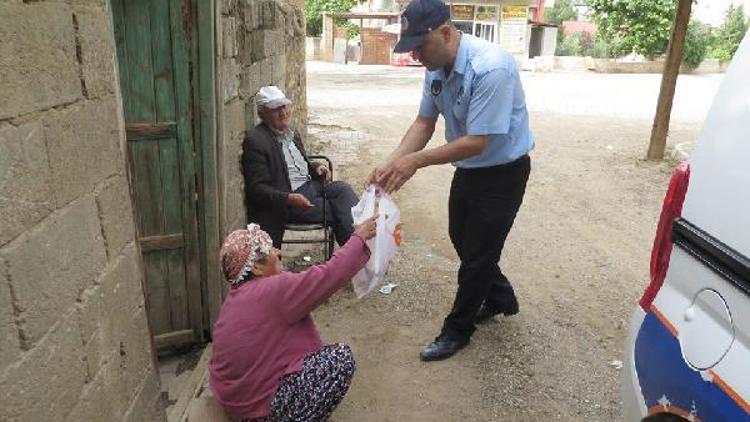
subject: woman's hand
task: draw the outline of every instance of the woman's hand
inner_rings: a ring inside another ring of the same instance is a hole
[[[374,214],[374,216],[366,220],[360,224],[355,224],[354,227],[355,232],[361,236],[366,240],[368,240],[374,237],[376,233],[376,221],[378,216]]]

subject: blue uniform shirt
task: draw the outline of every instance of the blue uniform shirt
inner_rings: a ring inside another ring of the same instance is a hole
[[[435,118],[442,113],[446,124],[445,138],[449,142],[466,135],[490,135],[487,146],[480,155],[452,163],[461,168],[472,168],[492,166],[511,162],[528,153],[534,146],[533,137],[529,127],[529,118],[518,70],[513,56],[496,45],[466,34],[462,34],[452,72],[447,78],[443,69],[426,72],[422,98],[419,111],[419,116]]]

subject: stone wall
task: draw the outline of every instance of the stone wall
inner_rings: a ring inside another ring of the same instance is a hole
[[[147,421],[164,419],[144,303],[140,255],[134,240],[135,228],[124,155],[124,130],[115,66],[115,53],[111,19],[106,0],[0,2],[0,217],[0,421],[75,421],[114,420]]]
[[[627,62],[614,59],[594,59],[594,71],[601,73],[663,73],[664,65],[664,59],[660,59],[637,62]],[[705,59],[696,69],[691,69],[683,63],[680,67],[680,74],[699,74],[722,73],[726,71],[728,63],[721,64],[717,59]]]
[[[222,237],[245,224],[244,186],[240,169],[241,144],[247,129],[258,124],[254,97],[260,87],[267,85],[278,85],[293,101],[293,122],[305,137],[307,118],[305,62],[305,37],[304,14],[300,4],[281,0],[218,0],[217,5],[217,33],[220,56],[217,61],[218,111],[218,135],[221,230]]]

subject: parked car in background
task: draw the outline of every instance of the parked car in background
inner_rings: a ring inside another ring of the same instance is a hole
[[[702,128],[689,163],[679,165],[670,182],[659,221],[651,259],[651,281],[632,317],[626,350],[623,384],[624,413],[627,421],[636,421],[647,415],[663,412],[679,415],[688,420],[713,421],[750,421],[750,49],[750,35],[747,34],[729,67]]]

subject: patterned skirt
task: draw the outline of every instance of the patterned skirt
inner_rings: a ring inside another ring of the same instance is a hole
[[[304,358],[302,370],[284,376],[280,381],[279,387],[270,407],[270,413],[268,417],[239,420],[234,422],[311,422],[326,421],[343,398],[350,386],[356,366],[351,349],[347,344],[332,344],[323,346],[319,351],[308,355]]]

